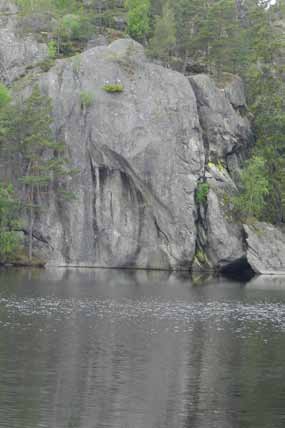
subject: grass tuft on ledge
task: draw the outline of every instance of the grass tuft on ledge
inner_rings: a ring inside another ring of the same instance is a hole
[[[109,93],[120,93],[124,91],[124,87],[121,83],[109,84],[111,83],[106,83],[103,87],[104,90]]]

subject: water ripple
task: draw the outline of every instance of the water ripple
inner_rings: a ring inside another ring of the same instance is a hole
[[[36,298],[0,298],[0,309],[6,312],[6,320],[1,322],[2,327],[21,317],[36,317],[58,321],[75,318],[102,319],[117,322],[124,320],[135,322],[148,318],[153,322],[158,321],[172,321],[174,330],[178,328],[185,330],[190,329],[193,324],[198,321],[205,323],[210,323],[218,329],[226,329],[228,324],[234,321],[240,325],[236,328],[242,329],[251,322],[261,326],[269,324],[281,330],[285,330],[285,303],[269,303],[265,302],[250,304],[239,302],[224,302],[216,301],[187,303],[183,301],[161,301],[160,299],[140,300],[125,299],[121,301],[110,299],[78,299],[70,298],[62,299],[54,298],[38,297]]]

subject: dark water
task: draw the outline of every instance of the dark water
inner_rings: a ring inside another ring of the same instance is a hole
[[[0,272],[0,428],[7,428],[209,428],[247,427],[252,428],[285,428],[285,278],[258,278],[245,285],[223,279],[191,280],[159,273],[80,270],[63,270],[39,271],[12,270]]]

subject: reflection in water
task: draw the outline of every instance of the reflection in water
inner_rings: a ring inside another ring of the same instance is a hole
[[[247,285],[232,282],[222,279],[204,279],[202,284],[166,273],[83,269],[71,270],[57,270],[43,271],[12,270],[0,272],[0,428],[35,428],[39,427],[60,428],[223,428],[242,427],[259,428],[284,427],[285,416],[284,403],[285,393],[284,380],[285,278],[280,278],[279,286],[270,289],[271,278],[254,280]]]

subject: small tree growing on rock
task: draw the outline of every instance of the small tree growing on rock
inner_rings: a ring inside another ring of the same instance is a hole
[[[156,17],[154,33],[153,37],[150,41],[150,54],[165,61],[169,60],[170,53],[175,46],[176,42],[176,28],[175,17],[173,12],[168,3],[166,3],[163,8],[162,16]]]

